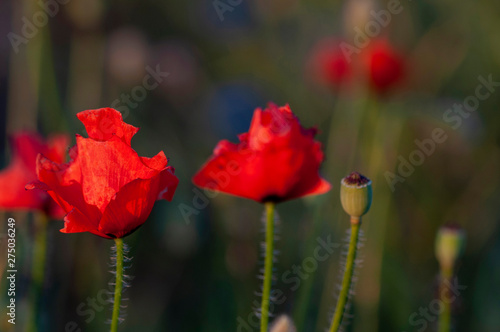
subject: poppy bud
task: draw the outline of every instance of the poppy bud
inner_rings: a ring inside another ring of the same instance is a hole
[[[354,219],[358,219],[362,216],[367,213],[371,205],[372,199],[372,184],[371,180],[356,172],[354,172],[341,180],[341,190],[340,195],[341,199],[341,203],[346,213],[350,215]]]
[[[276,318],[276,319],[273,323],[270,331],[273,332],[296,332],[296,329],[292,321],[289,317],[285,315],[281,315],[280,317]]]
[[[441,227],[437,233],[435,245],[435,253],[441,267],[443,269],[452,270],[459,257],[463,254],[465,247],[465,238],[466,240],[465,231],[459,226],[454,224],[450,224]]]

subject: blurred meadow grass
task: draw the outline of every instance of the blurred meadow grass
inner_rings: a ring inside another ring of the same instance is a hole
[[[84,133],[75,113],[83,110],[111,106],[123,112],[126,122],[142,128],[131,144],[140,154],[150,156],[163,149],[181,182],[172,203],[158,202],[146,224],[125,240],[130,246],[132,287],[125,291],[126,319],[120,331],[246,331],[237,319],[249,320],[261,282],[256,278],[263,260],[260,254],[262,205],[221,194],[205,203],[190,180],[220,139],[238,140],[236,134],[247,131],[253,110],[272,101],[280,105],[288,102],[305,127],[317,126],[326,156],[321,172],[334,185],[330,194],[280,204],[277,209],[281,219],[276,289],[282,290],[285,300],[275,306],[275,313],[289,313],[302,331],[321,331],[327,328],[341,274],[339,249],[297,284],[281,277],[313,254],[318,238],[331,237],[333,243],[344,244],[349,217],[340,210],[339,181],[354,169],[373,179],[374,206],[363,222],[364,243],[348,331],[433,331],[436,323],[425,318],[426,328],[409,318],[436,298],[438,265],[434,256],[434,237],[440,225],[454,220],[467,231],[467,248],[458,271],[459,283],[468,287],[453,304],[456,314],[456,331],[499,331],[500,294],[497,285],[500,278],[499,180],[500,170],[500,91],[495,91],[455,129],[443,120],[443,113],[475,92],[479,76],[500,80],[500,6],[492,0],[459,3],[450,1],[401,1],[402,9],[381,32],[405,58],[405,78],[390,93],[376,96],[359,80],[353,89],[331,89],[310,81],[306,64],[315,45],[326,37],[342,38],[352,44],[355,18],[368,16],[360,1],[286,0],[234,2],[220,17],[213,1],[194,0],[183,2],[72,0],[58,6],[58,11],[25,42],[14,47],[7,36],[12,32],[22,36],[24,20],[43,10],[38,2],[9,0],[0,2],[0,119],[1,164],[9,163],[6,135],[21,129],[37,130],[46,135],[53,132]],[[106,331],[111,306],[101,303],[98,296],[111,279],[108,253],[112,242],[87,234],[60,234],[61,220],[49,223],[46,277],[39,331],[65,331],[70,323],[86,331]],[[18,317],[28,317],[30,305],[29,284],[34,215],[7,211],[3,215],[16,217],[18,230]],[[396,173],[400,162],[418,148],[413,141],[429,138],[435,128],[443,128],[448,138],[392,191],[384,175],[387,171]],[[138,99],[146,75],[158,67],[169,75]],[[1,317],[0,331],[25,331],[22,323],[13,328]],[[363,1],[376,10],[387,8],[388,2]],[[0,298],[4,308],[6,283],[3,277]],[[182,204],[196,209],[186,218]],[[87,299],[98,299],[94,307]]]

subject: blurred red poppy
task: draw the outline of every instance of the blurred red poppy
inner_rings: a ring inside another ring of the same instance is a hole
[[[38,180],[27,186],[28,189],[40,188],[46,191],[67,211],[63,233],[89,232],[105,238],[121,238],[131,233],[144,223],[149,215],[156,200],[165,199],[171,202],[178,183],[173,167],[167,166],[168,160],[162,151],[152,158],[140,157],[131,147],[131,139],[139,129],[123,122],[121,114],[112,107],[81,112],[76,115],[85,126],[89,139],[76,134],[76,145],[70,151],[71,161],[65,164],[60,164],[43,155],[37,155],[37,170]]]
[[[240,143],[237,144],[224,140],[217,145],[211,158],[198,172],[193,178],[194,184],[200,187],[251,199],[261,203],[268,202],[280,202],[309,195],[326,193],[332,186],[318,174],[319,168],[324,156],[321,150],[321,144],[313,139],[317,129],[304,129],[288,105],[281,107],[270,104],[266,110],[256,109],[248,133],[239,135]]]
[[[404,62],[402,57],[392,47],[388,40],[384,39],[371,41],[370,45],[367,50],[366,54],[363,54],[366,67],[369,73],[371,87],[378,93],[384,93],[395,86],[399,82],[402,80],[404,72]]]
[[[342,85],[346,85],[350,86],[353,82],[368,82],[371,89],[379,94],[384,94],[401,82],[404,77],[404,58],[395,50],[387,39],[376,39],[371,41],[367,47],[358,49],[344,41],[340,41],[333,39],[326,39],[318,43],[311,53],[310,59],[307,65],[307,70],[312,80],[322,85],[333,87],[338,87]]]
[[[25,187],[26,183],[36,180],[36,157],[40,152],[58,162],[63,162],[65,153],[69,143],[69,138],[65,135],[58,135],[50,138],[45,142],[38,134],[31,132],[17,132],[12,136],[10,141],[11,151],[11,160],[9,165],[5,169],[0,172],[0,208],[10,210],[39,210],[44,212],[51,217],[59,219],[64,216],[64,212],[46,193],[25,191]]]
[[[338,87],[349,82],[352,76],[352,69],[349,61],[340,48],[340,42],[335,39],[326,39],[319,42],[314,48],[306,66],[306,72],[310,80],[322,85]]]

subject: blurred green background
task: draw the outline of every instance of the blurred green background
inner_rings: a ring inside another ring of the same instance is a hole
[[[37,130],[43,134],[66,132],[82,134],[85,130],[74,114],[80,111],[110,106],[122,111],[125,121],[141,128],[131,144],[140,155],[152,156],[163,149],[181,182],[172,202],[158,202],[146,224],[124,241],[131,247],[128,274],[134,278],[125,294],[126,315],[120,331],[251,331],[252,311],[258,304],[261,228],[262,205],[223,194],[207,201],[200,197],[190,179],[222,138],[237,141],[236,134],[247,131],[254,109],[272,101],[280,105],[288,103],[306,128],[316,126],[327,157],[321,172],[334,186],[327,195],[288,202],[278,206],[281,222],[275,289],[283,291],[273,313],[289,313],[302,331],[323,331],[328,325],[341,275],[341,247],[300,277],[295,268],[312,256],[320,238],[344,246],[348,221],[339,204],[339,180],[355,169],[373,179],[374,203],[363,223],[364,239],[348,331],[435,331],[435,316],[429,308],[436,297],[438,266],[434,256],[434,236],[439,226],[453,220],[467,231],[467,249],[457,271],[459,284],[467,287],[454,302],[456,331],[500,331],[500,203],[500,115],[500,91],[494,91],[454,129],[442,117],[449,108],[475,94],[479,76],[500,82],[500,4],[495,1],[400,1],[401,9],[376,36],[388,38],[405,61],[404,76],[391,91],[377,96],[359,78],[346,89],[317,85],[306,65],[316,44],[325,38],[335,38],[353,44],[355,29],[375,19],[368,13],[389,8],[388,2],[372,0],[326,1],[273,0],[239,1],[135,1],[71,0],[49,1],[7,0],[0,2],[0,140],[2,165],[9,163],[6,135],[21,129]],[[101,303],[110,280],[109,251],[112,242],[89,234],[60,234],[61,220],[50,223],[48,257],[39,331],[106,331],[111,306]],[[14,329],[0,316],[0,331],[25,331],[30,308],[29,284],[33,233],[37,225],[32,214],[5,212],[18,220],[18,323]],[[414,141],[430,138],[434,129],[442,127],[448,138],[391,191],[386,172],[398,173],[398,168],[418,147]],[[143,96],[138,89],[149,72],[158,68],[169,74]],[[195,209],[187,218],[182,212],[187,206]],[[430,316],[422,318],[421,308],[430,310]],[[49,2],[51,15],[41,15]],[[2,293],[2,309],[8,298]]]

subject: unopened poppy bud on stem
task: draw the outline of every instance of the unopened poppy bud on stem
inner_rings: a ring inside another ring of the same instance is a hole
[[[360,217],[367,213],[371,205],[372,199],[372,184],[371,180],[356,172],[354,172],[341,180],[341,188],[340,197],[342,206],[346,213],[350,215],[353,223],[359,222]]]
[[[372,199],[372,195],[371,180],[356,172],[354,172],[341,180],[341,191],[340,193],[341,203],[346,213],[350,215],[351,226],[349,238],[349,245],[344,270],[344,274],[335,310],[329,332],[338,332],[342,324],[344,314],[348,306],[348,301],[351,290],[360,232],[361,217],[369,211]]]
[[[435,252],[437,260],[438,260],[442,270],[452,271],[456,262],[464,252],[465,246],[465,232],[460,226],[453,224],[447,224],[449,225],[442,226],[437,233],[435,245]]]
[[[463,253],[465,246],[465,232],[461,227],[455,224],[449,224],[441,227],[437,233],[435,245],[435,251],[437,259],[440,265],[440,291],[443,307],[439,314],[438,327],[438,332],[447,332],[451,331],[452,323],[452,308],[451,303],[448,298],[444,295],[449,288],[449,284],[453,276],[456,263]]]

